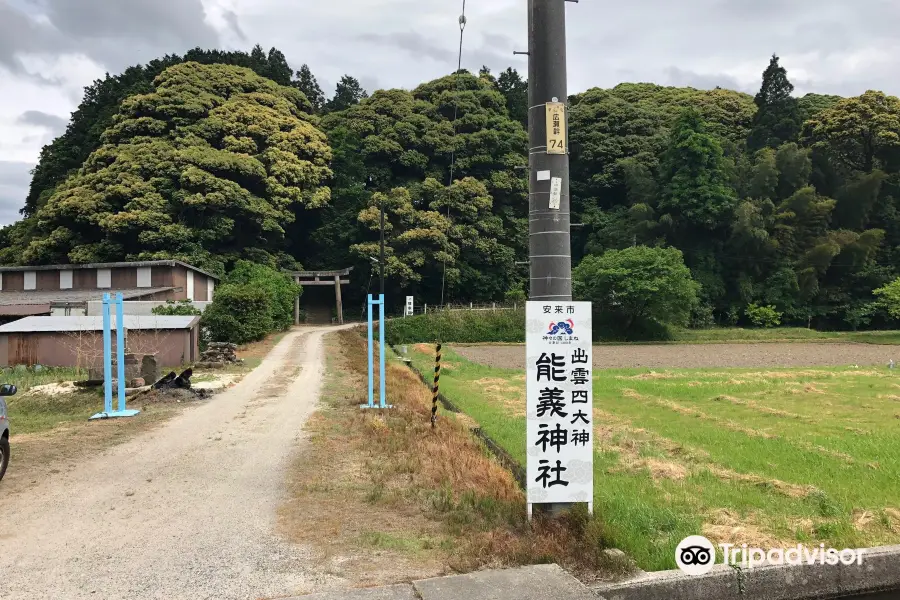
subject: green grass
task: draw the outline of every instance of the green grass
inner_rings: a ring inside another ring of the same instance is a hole
[[[39,369],[20,367],[0,368],[0,383],[13,384],[17,386],[19,393],[36,386],[56,382],[83,380],[87,378],[87,372],[72,368],[66,368],[46,367]]]
[[[29,394],[6,398],[9,410],[10,430],[14,439],[16,435],[48,431],[69,422],[87,420],[91,415],[103,410],[103,396],[96,390],[82,391],[52,396]]]
[[[654,373],[643,370],[608,370],[595,372],[595,510],[602,518],[608,543],[627,551],[644,570],[674,569],[674,548],[683,537],[702,533],[722,541],[751,542],[770,547],[799,542],[817,545],[820,541],[838,548],[900,543],[900,376],[887,369],[818,368],[814,369],[765,369],[668,370]],[[440,389],[516,459],[525,462],[524,372],[476,365],[445,348]],[[422,372],[429,370],[432,358],[412,348],[409,356]]]
[[[3,368],[0,374],[0,383],[14,384],[18,387],[16,396],[6,397],[12,435],[42,432],[71,421],[83,420],[102,409],[103,398],[96,389],[79,391],[53,396],[31,393],[32,388],[42,385],[67,381],[85,380],[87,373],[73,368],[56,368],[52,367],[39,369],[19,367],[17,368]]]

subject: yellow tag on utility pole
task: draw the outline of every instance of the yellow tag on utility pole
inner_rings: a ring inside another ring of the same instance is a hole
[[[547,153],[561,155],[567,154],[566,107],[564,103],[558,102],[548,102],[546,105],[547,129]]]

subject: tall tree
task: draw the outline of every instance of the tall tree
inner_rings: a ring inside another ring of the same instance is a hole
[[[321,111],[325,105],[326,100],[324,94],[315,77],[307,64],[303,64],[300,69],[296,73],[296,79],[293,86],[303,92],[311,104],[313,112],[317,113]]]
[[[281,86],[245,68],[189,62],[170,67],[156,78],[154,91],[129,97],[102,138],[103,145],[92,154],[79,171],[58,188],[37,215],[40,233],[23,252],[26,263],[82,263],[129,259],[179,258],[218,271],[239,257],[276,265],[284,260],[284,227],[294,219],[297,207],[318,207],[327,204],[331,191],[321,184],[332,176],[328,164],[332,155],[324,134],[310,122],[310,103],[297,89]]]
[[[844,174],[851,174],[855,171],[869,173],[878,168],[889,173],[900,172],[900,99],[875,91],[869,91],[861,96],[842,100],[830,108],[822,111],[815,118],[804,125],[804,138],[807,144],[827,155]]]
[[[769,65],[763,73],[762,86],[754,101],[758,110],[754,117],[751,131],[748,140],[748,149],[755,150],[767,147],[774,148],[788,142],[796,141],[802,125],[802,117],[798,102],[792,95],[794,87],[788,79],[786,70],[779,63],[779,57],[773,54]]]
[[[731,186],[722,149],[717,139],[707,132],[705,123],[699,112],[693,109],[686,109],[674,125],[668,149],[664,155],[661,167],[664,186],[659,202],[660,222],[670,241],[684,251],[686,262],[702,287],[702,294],[707,303],[714,303],[726,293],[724,265],[720,259],[737,202],[736,194]]]
[[[361,85],[357,79],[348,75],[344,75],[337,84],[334,96],[326,103],[325,108],[326,112],[333,112],[345,110],[357,104],[362,100],[368,97],[366,90]]]
[[[151,61],[145,65],[130,66],[120,75],[107,75],[86,87],[82,101],[72,116],[65,133],[55,139],[41,150],[39,161],[33,172],[29,192],[21,211],[26,217],[34,214],[54,192],[56,187],[81,166],[91,153],[100,147],[102,133],[110,126],[123,101],[131,95],[152,92],[154,78],[170,66],[189,61],[204,64],[224,64],[250,68],[258,75],[272,79],[283,86],[290,83],[292,72],[282,53],[273,47],[267,54],[258,44],[251,52],[191,49],[183,57],[172,54]]]
[[[500,74],[496,81],[498,88],[505,98],[507,109],[511,118],[521,123],[526,128],[528,124],[528,81],[522,78],[518,71],[512,68],[508,68]]]

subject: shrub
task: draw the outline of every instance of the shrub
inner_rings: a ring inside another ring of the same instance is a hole
[[[202,314],[202,311],[195,307],[190,300],[184,300],[178,301],[168,300],[165,305],[161,305],[153,308],[151,312],[155,315],[172,316],[198,316]]]
[[[771,305],[765,306],[760,306],[752,302],[747,308],[745,312],[750,321],[757,327],[770,328],[780,325],[783,313],[777,311],[775,307]]]
[[[208,328],[213,341],[225,341],[241,344],[262,339],[275,328],[271,313],[271,300],[264,289],[245,284],[224,284],[217,289],[212,303],[207,307],[202,319],[204,327]]]
[[[287,330],[293,325],[294,319],[293,309],[295,300],[302,292],[301,288],[292,281],[289,276],[267,266],[242,260],[237,262],[234,268],[225,278],[225,283],[248,285],[262,289],[268,294],[271,300],[270,305],[270,313],[273,323],[274,330]]]
[[[596,315],[595,335],[602,330],[607,337],[631,340],[670,338],[669,326],[685,326],[688,322],[693,308],[697,303],[699,288],[684,263],[682,253],[674,248],[656,248],[637,246],[619,250],[609,250],[601,256],[589,255],[573,270],[573,282],[576,299],[591,301]]]
[[[202,323],[214,341],[225,341],[241,344],[262,339],[271,332],[289,329],[293,323],[293,308],[295,299],[302,290],[285,275],[270,267],[245,261],[239,261],[216,291],[213,301],[203,314]]]
[[[882,308],[894,319],[900,319],[900,277],[882,287],[874,290],[873,294],[878,298],[877,303],[877,307]]]

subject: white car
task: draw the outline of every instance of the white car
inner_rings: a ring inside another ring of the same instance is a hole
[[[9,465],[10,455],[9,432],[7,406],[2,397],[15,395],[17,391],[16,385],[6,384],[0,385],[0,479],[1,481]]]

